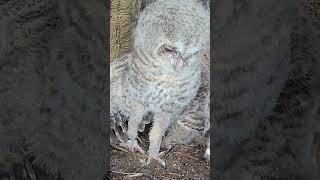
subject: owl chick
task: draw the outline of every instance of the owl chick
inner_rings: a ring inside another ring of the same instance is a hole
[[[173,121],[177,119],[187,106],[192,102],[198,91],[201,80],[201,73],[203,66],[201,60],[202,53],[208,46],[210,40],[209,35],[209,13],[200,4],[193,0],[180,1],[176,0],[171,1],[159,0],[147,6],[139,16],[137,25],[134,31],[134,43],[133,52],[127,57],[128,65],[126,73],[119,78],[113,77],[118,69],[111,69],[111,81],[116,81],[111,83],[111,115],[116,112],[121,112],[124,116],[128,117],[128,141],[121,144],[133,151],[137,150],[144,153],[144,150],[138,145],[137,141],[139,125],[144,117],[151,112],[153,113],[153,126],[150,131],[149,136],[148,164],[153,159],[164,165],[164,161],[159,156],[160,147],[164,134]]]
[[[192,101],[185,109],[181,115],[173,123],[164,137],[161,147],[170,149],[172,144],[188,144],[192,143],[201,144],[206,144],[207,148],[204,157],[210,162],[210,132],[210,115],[209,111],[210,107],[210,93],[209,88],[210,84],[210,78],[209,67],[206,63],[202,69],[201,80],[201,84],[198,90],[196,97]],[[152,117],[152,113],[151,116],[146,116],[143,120],[139,125],[139,131],[142,132],[145,130],[145,125],[151,123]],[[121,128],[123,130],[126,132],[127,127],[122,125],[124,125],[120,118],[120,123],[117,123]],[[121,136],[119,139],[121,140]]]

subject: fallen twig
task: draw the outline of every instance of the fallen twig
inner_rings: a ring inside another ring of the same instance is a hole
[[[116,171],[112,171],[112,173],[123,174],[124,175],[128,175],[125,177],[140,177],[144,175],[143,173],[129,173]]]
[[[125,176],[128,177],[140,177],[144,175],[143,173],[136,173],[136,174]]]
[[[112,171],[110,172],[120,174],[127,175],[131,175],[142,174],[143,176],[143,173],[130,173],[117,171]]]

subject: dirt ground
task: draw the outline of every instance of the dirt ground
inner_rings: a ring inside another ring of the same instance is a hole
[[[176,145],[171,148],[163,157],[166,163],[166,167],[162,167],[159,163],[153,161],[153,162],[148,165],[143,165],[147,158],[144,158],[140,155],[136,153],[127,152],[117,146],[112,147],[111,155],[112,153],[111,162],[111,178],[115,180],[126,179],[199,179],[204,180],[209,179],[210,175],[210,169],[209,165],[204,158],[202,158],[205,150],[205,146],[194,146]]]
[[[152,162],[148,165],[144,165],[146,158],[141,154],[129,152],[127,150],[116,145],[113,145],[111,152],[111,176],[112,180],[139,179],[149,179],[153,180],[158,179],[189,179],[208,180],[210,176],[210,167],[206,160],[202,157],[207,147],[199,145],[176,145],[166,152],[163,158],[166,162],[166,166],[165,168],[156,162]],[[14,166],[14,173],[17,180],[29,180],[29,178],[23,164],[18,164]],[[63,180],[59,177],[54,177],[46,173],[44,170],[34,167],[33,171],[38,180]],[[0,180],[10,180],[10,175],[8,174],[0,174]],[[147,149],[147,145],[144,143],[144,149]]]

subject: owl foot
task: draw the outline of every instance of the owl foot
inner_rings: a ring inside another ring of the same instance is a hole
[[[173,145],[169,143],[162,143],[161,146],[162,149],[166,149],[166,151],[170,151],[172,149]]]
[[[161,156],[165,153],[163,152],[162,152],[157,155],[155,155],[149,154],[146,165],[149,165],[151,162],[151,160],[154,160],[161,164],[164,168],[166,165],[165,161],[159,157]]]
[[[119,139],[121,143],[124,143],[124,141],[121,136],[117,129],[114,129],[115,134],[118,139],[118,141]]]
[[[119,119],[118,123],[120,124],[117,124],[121,127],[122,133],[127,133],[128,129],[127,124],[124,123],[126,120],[123,119],[120,113],[118,113],[117,116],[118,120]]]
[[[143,154],[145,154],[145,152],[138,144],[137,140],[128,140],[127,143],[120,143],[120,146],[124,147],[128,149],[133,152],[136,152],[137,151]]]

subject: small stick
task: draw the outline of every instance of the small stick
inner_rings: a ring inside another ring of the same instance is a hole
[[[112,171],[112,173],[122,174],[126,175],[130,175],[143,174],[141,173],[129,173],[117,171]]]
[[[111,171],[114,173],[120,174],[127,175],[126,177],[140,177],[144,175],[143,173],[128,173],[116,171]]]
[[[143,173],[137,173],[135,174],[129,175],[126,177],[140,177],[144,175]]]

